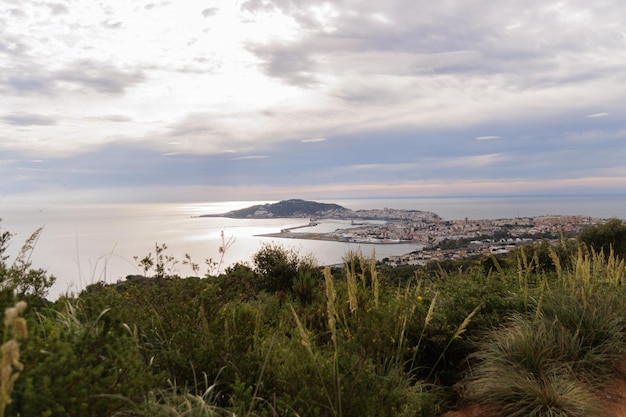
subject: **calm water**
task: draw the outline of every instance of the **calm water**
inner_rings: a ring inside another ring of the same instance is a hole
[[[263,243],[277,243],[297,250],[304,254],[312,253],[322,264],[339,263],[348,250],[360,250],[368,256],[375,246],[330,242],[259,237],[254,235],[277,232],[282,228],[302,225],[306,221],[295,219],[280,219],[254,220],[194,217],[203,214],[214,214],[261,203],[248,201],[244,202],[151,204],[137,205],[23,207],[0,205],[1,228],[15,234],[8,254],[14,256],[25,240],[39,227],[44,227],[31,259],[34,266],[46,269],[57,277],[57,283],[49,295],[53,298],[67,291],[78,291],[88,284],[99,281],[115,282],[127,275],[142,272],[133,257],[154,253],[155,244],[168,244],[168,253],[181,260],[187,252],[197,264],[208,258],[218,259],[222,230],[227,239],[233,239],[232,245],[225,253],[222,268],[237,261],[248,261]],[[579,214],[597,217],[615,217],[626,218],[626,194],[613,196],[464,198],[363,199],[330,201],[352,209],[384,208],[413,209],[433,211],[445,219],[477,218],[496,218],[553,214]],[[415,244],[376,245],[377,258],[406,253],[418,248]],[[324,222],[313,230],[322,232],[348,226],[346,221]],[[179,264],[175,268],[180,275],[192,274],[188,267]]]

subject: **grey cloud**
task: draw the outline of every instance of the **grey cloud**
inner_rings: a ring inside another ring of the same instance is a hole
[[[316,19],[312,6],[319,6],[319,2],[308,0],[249,0],[241,5],[241,10],[252,14],[278,10],[298,21],[302,28],[301,38],[287,43],[249,44],[248,49],[263,61],[262,67],[267,75],[283,80],[287,83],[307,86],[315,83],[321,73],[350,74],[356,68],[361,74],[382,73],[408,76],[412,74],[481,74],[485,76],[505,75],[507,84],[524,88],[544,88],[567,83],[578,83],[600,78],[617,71],[626,73],[626,64],[614,59],[583,59],[584,55],[609,57],[612,49],[617,57],[626,46],[626,40],[622,32],[624,11],[613,13],[610,7],[577,1],[564,3],[533,0],[521,3],[512,0],[488,3],[476,0],[455,3],[395,0],[366,3],[354,0],[333,1],[334,13],[327,28]],[[377,14],[389,19],[388,25],[373,17]]]
[[[123,115],[117,115],[113,114],[111,115],[106,115],[95,118],[99,120],[114,122],[119,123],[133,122],[133,119],[127,116]]]
[[[254,13],[263,12],[267,12],[275,10],[276,6],[272,0],[248,0],[242,2],[240,6],[240,10],[246,12]]]
[[[23,56],[29,49],[26,43],[20,38],[16,36],[9,34],[3,34],[0,38],[0,53],[2,53],[15,57]],[[1,20],[0,24],[2,24]]]
[[[146,10],[150,10],[154,8],[166,6],[170,4],[172,2],[168,1],[163,1],[159,3],[149,3],[144,6],[144,7]]]
[[[218,8],[213,7],[211,8],[207,8],[203,10],[202,11],[202,16],[205,17],[209,17],[213,16],[217,13],[218,9]]]
[[[7,80],[5,82],[11,90],[13,90],[19,93],[26,93],[31,92],[42,91],[46,90],[48,86],[45,80],[36,77],[28,76],[24,76],[22,77],[11,77]]]
[[[170,135],[174,137],[178,137],[190,135],[200,135],[213,133],[216,129],[211,122],[211,115],[195,113],[186,116],[184,119],[179,122],[169,125]]]
[[[333,91],[332,95],[352,104],[356,104],[380,102],[388,102],[394,98],[394,94],[381,86],[376,86],[369,84],[356,81],[354,82],[343,85]]]
[[[5,115],[0,117],[0,121],[1,120],[8,124],[18,126],[43,126],[56,124],[56,119],[49,117],[35,114],[25,113],[15,113],[13,114]]]
[[[145,77],[143,73],[137,70],[129,71],[124,71],[100,62],[90,61],[85,60],[75,63],[72,67],[58,72],[53,75],[54,79],[71,83],[106,94],[118,94],[122,93],[128,88],[143,81]]]
[[[33,66],[26,68],[22,66],[18,66],[9,71],[5,79],[0,74],[0,91],[11,91],[23,94],[36,93],[55,94],[63,90],[59,82],[65,82],[80,87],[84,90],[91,90],[104,94],[122,94],[127,89],[145,80],[145,74],[139,70],[124,70],[106,63],[87,60],[83,60],[71,64],[63,70],[50,72],[42,67]]]
[[[202,149],[209,153],[222,152],[228,149],[239,148],[241,144],[249,146],[247,139],[239,138],[224,125],[221,120],[217,118],[215,114],[207,113],[190,113],[180,120],[167,126],[167,131],[161,134],[156,135],[161,143],[176,143],[180,149],[186,149],[190,146]],[[145,140],[152,141],[155,135],[152,135]]]
[[[58,15],[67,14],[69,11],[66,5],[62,3],[50,3],[46,4],[50,9],[52,14],[54,15]]]
[[[101,23],[101,26],[107,29],[119,29],[123,27],[123,22],[120,21],[116,21],[106,20]]]
[[[315,75],[318,68],[312,55],[298,45],[272,44],[274,45],[255,45],[249,44],[248,49],[257,55],[263,61],[262,66],[266,74],[272,77],[281,79],[290,84],[306,87],[315,85],[318,81]]]
[[[211,141],[227,143],[235,141],[235,139],[229,131],[222,126],[222,120],[216,114],[208,112],[197,112],[188,114],[178,121],[169,125],[167,137],[174,138],[175,141],[182,137],[197,139],[209,142]]]
[[[12,18],[26,18],[27,16],[24,12],[23,10],[16,8],[10,8],[12,9],[8,9],[7,12]]]

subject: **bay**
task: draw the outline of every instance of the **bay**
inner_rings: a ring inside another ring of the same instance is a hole
[[[201,275],[207,270],[202,264],[207,257],[220,262],[220,270],[236,262],[250,262],[253,255],[264,244],[272,243],[296,250],[303,255],[311,254],[322,264],[338,264],[348,251],[361,251],[368,257],[375,248],[377,258],[407,253],[421,247],[417,244],[375,245],[263,237],[257,235],[277,232],[284,228],[304,225],[309,219],[235,219],[208,217],[196,217],[202,214],[217,214],[266,202],[252,201],[229,202],[52,206],[16,206],[0,203],[0,228],[15,234],[8,252],[12,261],[26,239],[38,228],[43,228],[31,258],[34,267],[43,268],[58,278],[49,296],[53,299],[67,292],[78,292],[87,285],[100,281],[113,283],[131,274],[139,274],[143,272],[134,258],[155,254],[155,245],[167,244],[165,253],[181,261],[187,253],[194,262],[201,264]],[[576,214],[604,218],[613,217],[626,218],[626,195],[605,195],[601,196],[529,196],[483,197],[317,200],[336,203],[352,209],[394,208],[433,211],[445,219],[459,219],[467,217],[471,219],[499,218],[561,214]],[[350,226],[348,221],[323,221],[319,226],[298,230],[324,232]],[[179,263],[173,266],[173,272],[184,276],[193,274],[189,267]],[[222,233],[225,241],[232,241],[222,258],[219,249],[223,244]]]

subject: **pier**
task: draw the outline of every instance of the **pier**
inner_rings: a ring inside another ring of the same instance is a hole
[[[288,228],[282,229],[281,228],[281,233],[288,233],[292,231],[293,230],[304,228],[317,226],[318,224],[316,221],[312,220],[306,225],[296,226]]]

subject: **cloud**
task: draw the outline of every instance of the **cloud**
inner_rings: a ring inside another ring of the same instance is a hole
[[[53,75],[53,80],[71,83],[82,88],[95,90],[97,92],[107,94],[118,94],[122,93],[128,88],[144,81],[145,76],[141,71],[135,70],[127,71],[121,70],[112,65],[101,62],[89,60],[82,60],[74,63],[65,69],[57,72]]]
[[[308,88],[316,86],[319,82],[319,78],[315,75],[317,71],[317,64],[314,57],[301,47],[303,45],[291,45],[283,43],[275,43],[268,45],[263,45],[250,43],[247,48],[256,55],[260,60],[260,65],[267,76],[280,79],[289,84]]]
[[[259,0],[246,0],[240,3],[240,10],[243,11],[253,13],[266,12],[273,11],[277,8],[273,1]]]
[[[123,26],[123,22],[119,21],[104,20],[101,24],[102,27],[106,29],[113,29],[113,30],[122,28]]]
[[[233,160],[246,160],[265,159],[269,157],[266,155],[251,155],[249,156],[244,156],[232,158],[229,159]]]
[[[417,168],[418,164],[416,163],[391,163],[387,164],[373,163],[368,164],[358,164],[335,168],[336,171],[341,173],[370,172],[368,173],[379,172],[377,173],[386,172],[397,172],[404,173],[408,172],[413,171]]]
[[[3,82],[8,88],[14,92],[21,93],[40,92],[46,90],[48,87],[47,80],[36,76],[26,75],[20,75],[18,76],[13,76],[9,77]]]
[[[15,113],[2,116],[0,116],[0,120],[1,120],[8,124],[16,126],[46,126],[53,125],[57,123],[56,119],[46,116],[34,114],[26,113]]]
[[[212,8],[207,8],[203,10],[202,11],[202,16],[205,17],[210,17],[214,16],[218,13],[219,9],[215,7],[210,7]]]
[[[154,8],[166,7],[170,5],[172,3],[169,1],[162,1],[159,3],[147,3],[144,7],[144,9],[149,10],[156,9]]]
[[[447,167],[461,167],[478,168],[496,164],[499,163],[501,164],[506,159],[503,155],[496,153],[491,153],[493,154],[476,155],[467,156],[455,158],[448,158],[444,161],[440,162]]]
[[[29,48],[26,42],[21,37],[11,34],[4,34],[0,39],[0,53],[10,56],[15,58],[24,56],[27,52]],[[4,20],[0,20],[0,24],[4,24]]]
[[[61,15],[68,14],[69,10],[65,4],[61,3],[46,3],[46,6],[49,7],[53,15]]]
[[[541,179],[603,178],[620,172],[625,156],[623,122],[615,117],[626,105],[624,52],[626,11],[617,0],[596,3],[529,0],[525,2],[437,2],[398,0],[367,2],[360,0],[249,0],[227,5],[182,2],[106,3],[94,8],[79,2],[25,0],[0,17],[0,94],[4,103],[0,122],[10,126],[0,138],[2,157],[20,163],[22,189],[68,184],[76,188],[157,187],[160,183],[176,188],[211,181],[224,188],[291,189],[307,186],[314,190],[350,188],[384,191],[384,184],[401,184],[393,192],[416,192],[449,183],[494,182],[505,188],[508,181],[541,183]],[[6,175],[2,183],[17,189]]]
[[[8,71],[8,75],[4,78],[0,75],[0,91],[4,90],[8,92],[31,94],[41,93],[54,95],[58,94],[78,91],[85,92],[93,91],[98,93],[111,95],[122,94],[128,89],[146,80],[145,74],[139,70],[127,70],[119,69],[115,65],[91,60],[81,60],[70,63],[62,69],[54,71],[48,71],[36,66],[27,68],[18,66]]]
[[[112,115],[106,115],[95,117],[96,120],[100,120],[118,123],[124,123],[131,122],[134,120],[130,117],[125,115],[114,114],[110,114]]]
[[[623,68],[616,56],[594,59],[598,52],[594,45],[599,44],[610,50],[620,51],[618,30],[624,17],[621,13],[614,16],[604,7],[593,8],[571,3],[542,3],[532,1],[520,7],[510,2],[485,3],[469,1],[452,5],[392,0],[383,4],[364,4],[355,0],[338,1],[326,6],[327,10],[316,2],[302,1],[253,1],[243,3],[242,9],[253,12],[253,18],[279,13],[292,19],[300,26],[299,37],[276,37],[266,42],[248,43],[248,50],[260,58],[266,74],[292,85],[308,88],[318,86],[321,82],[345,74],[355,81],[354,75],[361,73],[367,77],[377,74],[409,76],[446,74],[484,76],[491,75],[508,90],[520,88],[542,88],[569,83],[577,83],[602,78],[605,71]],[[383,24],[372,16],[385,16],[389,24]],[[581,55],[591,58],[580,61]]]

